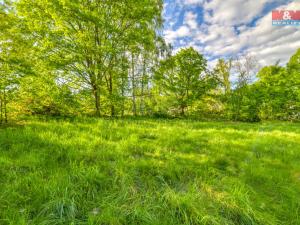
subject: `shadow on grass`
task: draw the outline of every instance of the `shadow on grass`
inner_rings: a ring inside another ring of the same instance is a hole
[[[25,126],[25,122],[20,122],[21,121],[17,122],[13,122],[5,123],[0,123],[0,129],[8,129],[6,128],[18,129],[23,128]]]

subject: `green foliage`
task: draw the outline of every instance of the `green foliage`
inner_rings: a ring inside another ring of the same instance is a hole
[[[230,94],[232,88],[231,87],[230,75],[232,71],[232,63],[233,63],[232,59],[226,61],[223,59],[219,59],[217,64],[214,69],[214,72],[213,72],[217,78],[221,87],[226,95]]]
[[[262,68],[258,74],[259,81],[257,83],[257,90],[259,94],[258,98],[260,111],[261,116],[265,119],[272,119],[295,120],[300,120],[300,113],[300,85],[299,80],[300,76],[299,63],[299,57],[300,53],[298,49],[296,54],[292,56],[286,68],[276,65]]]
[[[166,43],[161,35],[163,4],[162,0],[85,1],[73,0],[24,0],[0,2],[0,124],[23,114],[67,115],[126,116],[156,116],[160,117],[187,116],[205,119],[220,119],[240,121],[281,120],[300,121],[300,69],[299,65],[300,49],[292,56],[286,67],[276,65],[264,67],[258,73],[258,64],[254,56],[246,55],[218,60],[216,67],[210,71],[207,68],[207,61],[203,55],[192,48],[183,49],[172,56],[172,47]]]
[[[0,5],[0,123],[8,121],[8,117],[13,117],[15,113],[15,109],[19,107],[16,103],[17,98],[16,97],[20,83],[20,79],[25,75],[33,73],[32,66],[35,60],[32,49],[30,47],[33,41],[26,38],[27,36],[27,31],[25,30],[20,18],[16,15],[16,11],[12,1],[4,1]]]
[[[161,61],[159,69],[157,71],[156,76],[157,84],[161,92],[169,98],[170,104],[171,106],[179,108],[181,115],[185,115],[185,111],[188,107],[192,105],[194,101],[198,99],[208,91],[211,87],[211,81],[209,76],[205,74],[206,70],[206,59],[200,54],[192,48],[183,49],[175,55],[170,57],[163,61]]]
[[[300,86],[299,79],[300,75],[299,66],[299,49],[296,54],[292,56],[289,63],[284,67],[278,65],[268,66],[260,69],[256,76],[254,76],[256,71],[257,66],[255,60],[249,56],[245,56],[240,59],[226,61],[220,59],[213,72],[219,81],[219,88],[223,94],[214,96],[217,99],[221,99],[225,109],[223,112],[223,118],[244,121],[255,122],[261,120],[285,120],[298,121],[300,118],[300,105],[299,90]],[[228,82],[231,78],[231,76],[235,76],[234,81]],[[222,118],[222,115],[218,116]]]
[[[41,115],[51,115],[55,116],[70,115],[78,115],[82,112],[78,111],[83,107],[80,103],[78,98],[79,94],[75,95],[68,86],[64,84],[60,84],[56,83],[54,77],[45,75],[41,76],[27,76],[21,79],[22,84],[17,94],[18,99],[19,103],[19,110],[18,114]]]
[[[299,224],[300,168],[299,164],[300,154],[300,125],[291,123],[264,123],[258,124],[236,123],[199,122],[186,120],[174,120],[126,119],[118,120],[92,119],[42,120],[28,120],[21,125],[0,129],[0,223],[4,225],[9,224],[96,224],[221,224],[259,224],[266,225]]]
[[[93,94],[95,111],[98,116],[108,108],[110,108],[111,114],[114,117],[116,108],[123,107],[126,91],[124,86],[128,83],[128,70],[130,58],[127,53],[130,52],[136,57],[145,57],[146,52],[151,53],[156,52],[157,31],[160,27],[162,22],[161,17],[162,5],[162,1],[158,0],[124,1],[103,1],[43,0],[19,0],[17,4],[18,13],[26,27],[32,34],[28,36],[35,40],[35,51],[38,55],[40,60],[47,66],[50,71],[63,79],[68,81],[67,83],[80,91],[87,88]],[[135,73],[134,69],[138,63],[135,61],[131,69]],[[131,88],[135,89],[138,87],[134,86]]]

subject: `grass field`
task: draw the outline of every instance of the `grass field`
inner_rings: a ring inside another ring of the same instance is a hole
[[[0,224],[22,225],[29,224],[43,225],[48,224],[97,224],[101,225],[136,224],[152,224],[161,225],[184,224],[262,224],[295,225],[300,223],[300,124],[284,123],[264,123],[256,124],[213,122],[201,122],[182,120],[127,119],[123,120],[88,119],[62,120],[43,120],[32,119],[21,124],[0,129]]]

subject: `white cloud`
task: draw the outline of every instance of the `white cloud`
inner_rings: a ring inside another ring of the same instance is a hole
[[[177,0],[177,2],[176,0],[177,4],[184,6],[185,5],[201,5],[206,1],[204,0]]]
[[[261,0],[257,1],[253,0],[213,0],[205,3],[204,7],[206,11],[205,16],[205,21],[214,24],[220,24],[230,26],[234,25],[247,23],[257,16],[261,14],[265,4],[273,0]]]
[[[179,38],[185,37],[191,35],[190,30],[187,26],[182,26],[177,29],[178,30],[172,31],[174,30],[168,30],[164,32],[165,34],[165,38],[168,43],[173,43],[174,41],[175,40]]]
[[[190,29],[186,26],[182,26],[175,32],[177,33],[179,37],[184,37],[190,34]]]
[[[281,4],[277,9],[289,9],[293,10],[300,9],[300,2],[286,3],[286,0],[262,0],[258,1],[250,0],[214,0],[208,1],[188,0],[178,0],[181,4],[192,5],[203,3],[204,17],[204,23],[200,24],[197,23],[197,16],[195,12],[189,9],[185,14],[181,27],[174,31],[170,30],[166,31],[166,40],[170,43],[174,43],[182,38],[189,37],[190,41],[180,41],[180,46],[194,46],[208,57],[213,59],[223,57],[234,57],[242,52],[254,55],[262,65],[268,65],[273,64],[279,60],[284,64],[288,61],[290,57],[300,46],[300,27],[280,27],[272,26],[272,20],[271,12],[264,15],[262,13],[267,3],[274,3]],[[255,26],[248,26],[256,18]],[[209,65],[214,66],[216,60],[209,62]]]
[[[211,70],[217,65],[218,59],[216,59],[208,61],[208,68]]]
[[[184,24],[188,25],[191,29],[196,29],[198,27],[197,18],[197,14],[196,14],[192,12],[187,12],[184,19]]]

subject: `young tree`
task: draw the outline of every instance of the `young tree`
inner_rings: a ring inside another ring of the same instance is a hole
[[[236,58],[233,63],[233,72],[235,76],[234,86],[234,90],[231,95],[231,103],[233,119],[235,120],[246,119],[247,116],[243,116],[247,110],[247,107],[243,109],[243,100],[246,100],[247,96],[247,92],[249,94],[248,85],[254,82],[258,66],[258,63],[254,56],[248,55],[243,55]],[[247,111],[245,115],[248,115]]]
[[[219,103],[222,107],[222,112],[221,114],[227,118],[231,118],[230,105],[230,101],[232,90],[232,86],[231,82],[233,65],[233,60],[231,59],[227,60],[223,59],[219,59],[213,71],[213,75],[215,76],[218,83],[218,87],[216,91],[215,92],[214,100]]]
[[[227,61],[226,61],[223,59],[219,59],[217,64],[214,69],[213,73],[216,77],[221,87],[224,92],[225,96],[228,96],[231,92],[231,86],[230,77],[232,70],[233,64],[232,66],[233,61],[234,60],[230,59]]]
[[[165,60],[161,61],[159,68],[157,71],[156,76],[157,85],[159,85],[164,95],[171,99],[170,100],[174,102],[174,106],[180,108],[180,114],[184,116],[188,107],[197,99],[201,97],[209,88],[208,76],[205,74],[206,70],[207,61],[202,55],[192,48],[187,48],[180,51],[175,55],[170,57]]]

